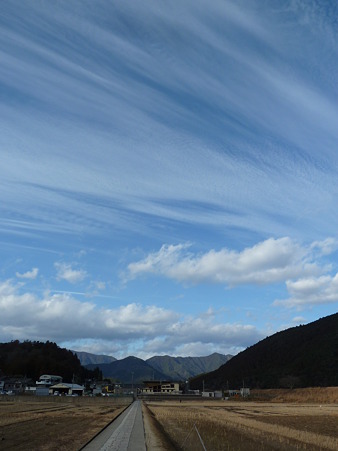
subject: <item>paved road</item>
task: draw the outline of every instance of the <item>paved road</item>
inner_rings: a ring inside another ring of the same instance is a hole
[[[118,418],[84,448],[83,451],[146,451],[141,402],[139,401],[134,401]]]

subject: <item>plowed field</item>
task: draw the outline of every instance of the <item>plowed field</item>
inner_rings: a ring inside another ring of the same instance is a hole
[[[45,450],[52,451],[72,451],[78,450],[107,424],[111,421],[130,403],[131,399],[116,398],[58,397],[1,396],[0,401],[0,449],[18,451],[41,451]]]

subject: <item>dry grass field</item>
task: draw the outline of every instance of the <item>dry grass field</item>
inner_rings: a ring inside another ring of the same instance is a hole
[[[198,433],[199,433],[207,451],[226,450],[261,451],[276,450],[338,450],[338,404],[332,403],[313,403],[300,401],[304,393],[299,392],[297,401],[276,402],[276,392],[274,402],[206,400],[194,401],[175,401],[147,402],[147,407],[150,412],[159,423],[174,444],[175,449],[197,451],[203,449]],[[284,391],[283,398],[288,394]]]
[[[63,451],[75,451],[79,449],[107,424],[111,421],[131,402],[131,398],[86,398],[60,397],[0,396],[0,450],[31,451]]]
[[[197,451],[203,449],[197,431],[200,435],[207,451],[228,450],[257,451],[280,450],[338,450],[338,388],[287,390],[267,390],[253,392],[252,400],[217,400],[201,399],[196,401],[178,400],[148,401],[143,408],[148,451],[165,450]],[[98,432],[118,415],[130,402],[130,398],[87,398],[12,396],[0,396],[0,449],[20,451],[72,451],[78,450]]]

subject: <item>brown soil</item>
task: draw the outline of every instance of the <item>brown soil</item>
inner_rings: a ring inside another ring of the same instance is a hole
[[[0,449],[18,451],[64,451],[78,450],[105,426],[110,422],[130,403],[130,399],[98,398],[34,397],[16,396],[11,398],[5,397],[0,397]]]

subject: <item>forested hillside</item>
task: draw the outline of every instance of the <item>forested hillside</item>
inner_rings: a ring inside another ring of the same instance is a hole
[[[203,385],[207,388],[238,388],[244,385],[253,388],[268,388],[326,386],[338,386],[338,313],[321,319],[307,325],[291,328],[268,337],[235,356],[228,362],[217,370],[202,376],[191,379],[191,387],[201,389]]]
[[[74,377],[79,381],[88,378],[92,378],[101,379],[101,372],[97,370],[92,371],[82,366],[78,358],[73,352],[63,348],[58,347],[58,345],[52,342],[24,341],[25,342],[14,341],[7,343],[0,343],[0,372],[7,376],[24,376],[36,380],[43,374],[53,374],[62,376],[64,381],[71,381]]]
[[[110,363],[117,360],[113,357],[112,356],[104,355],[100,354],[100,355],[90,353],[82,351],[75,351],[73,350],[72,352],[77,355],[80,361],[81,365],[85,366],[95,364],[93,365]]]

